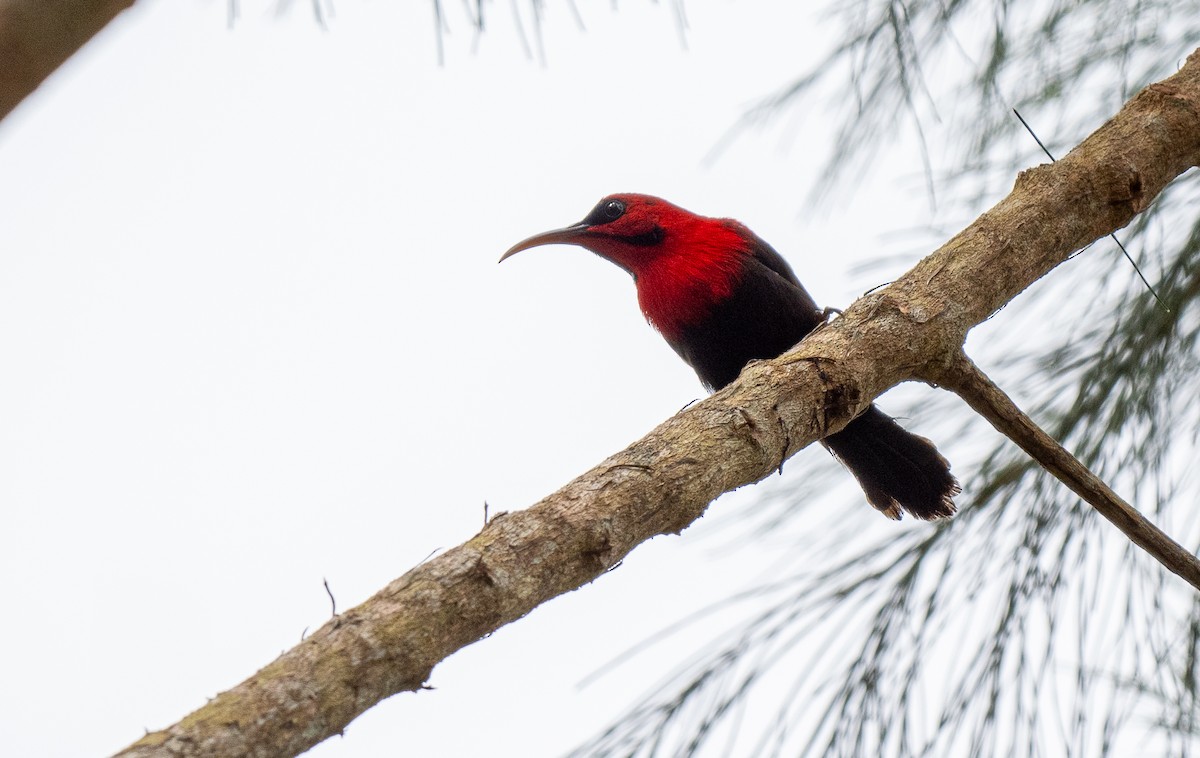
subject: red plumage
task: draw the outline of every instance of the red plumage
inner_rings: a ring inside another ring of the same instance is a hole
[[[556,243],[580,245],[628,271],[634,278],[643,314],[712,391],[731,382],[750,360],[773,358],[791,348],[823,321],[823,314],[781,256],[764,241],[736,220],[701,217],[653,196],[627,193],[607,196],[578,224],[530,237],[507,251],[501,260],[530,247]],[[842,430],[822,442],[856,476],[872,505],[893,519],[903,511],[925,520],[953,515],[953,496],[960,491],[947,462],[928,439],[909,433],[873,405]]]

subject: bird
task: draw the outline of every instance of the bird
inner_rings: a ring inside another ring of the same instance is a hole
[[[499,262],[529,248],[557,244],[579,246],[620,267],[633,277],[642,314],[682,359],[692,367],[707,390],[715,391],[734,381],[749,361],[779,357],[828,319],[827,312],[819,307],[782,256],[749,228],[734,219],[700,216],[655,196],[621,192],[603,197],[581,222],[528,237],[506,250]],[[900,519],[903,512],[923,521],[947,518],[955,513],[954,496],[961,491],[948,463],[931,441],[908,431],[873,404],[841,430],[824,438],[821,443],[856,477],[869,503],[889,518]]]

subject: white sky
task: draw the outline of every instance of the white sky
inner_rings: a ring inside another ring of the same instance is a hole
[[[434,551],[466,540],[481,526],[485,499],[494,511],[523,508],[632,441],[702,392],[693,375],[641,320],[627,275],[582,251],[544,247],[497,266],[499,253],[528,234],[576,221],[605,193],[634,190],[662,195],[699,213],[739,217],[787,255],[819,302],[842,305],[916,259],[869,278],[850,276],[852,266],[888,248],[881,235],[929,220],[915,152],[871,173],[848,206],[802,213],[807,177],[820,165],[830,117],[805,113],[783,130],[747,134],[709,168],[700,162],[747,106],[789,80],[831,36],[793,3],[688,1],[687,48],[681,46],[669,2],[579,3],[586,32],[555,2],[546,9],[546,68],[524,57],[507,3],[494,4],[477,52],[460,4],[449,1],[445,66],[438,66],[430,5],[339,0],[328,32],[318,29],[302,1],[284,19],[249,1],[236,28],[227,29],[224,2],[140,2],[0,125],[0,565],[6,611],[0,637],[0,754],[74,757],[111,753],[238,683],[328,618],[327,578],[344,611]],[[399,695],[368,713],[311,755],[554,755],[587,739],[678,660],[643,660],[580,690],[579,680],[623,650],[687,612],[745,585],[785,549],[713,550],[701,525],[679,538],[657,539],[592,586],[557,600],[435,668],[431,692]],[[724,499],[710,514],[733,519],[753,492]],[[707,635],[695,631],[673,646],[681,654]]]

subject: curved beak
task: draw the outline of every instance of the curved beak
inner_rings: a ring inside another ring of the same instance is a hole
[[[519,242],[507,250],[498,261],[501,262],[517,253],[534,247],[552,244],[580,244],[580,240],[587,235],[589,225],[581,222],[570,226],[537,234]]]

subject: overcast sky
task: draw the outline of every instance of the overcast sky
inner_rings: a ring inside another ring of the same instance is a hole
[[[627,275],[579,249],[538,248],[497,267],[498,255],[519,238],[581,219],[600,197],[615,190],[655,193],[702,214],[738,217],[785,254],[821,304],[840,305],[912,265],[921,247],[891,233],[931,222],[916,153],[903,151],[858,179],[855,194],[806,214],[807,178],[822,164],[831,118],[814,108],[767,131],[747,131],[713,161],[704,161],[746,108],[785,84],[827,45],[831,33],[794,3],[689,1],[685,46],[670,2],[577,3],[585,29],[557,2],[545,8],[545,66],[525,55],[507,3],[492,4],[487,33],[476,40],[459,3],[448,2],[444,65],[440,65],[430,5],[340,0],[324,31],[300,1],[283,17],[250,0],[231,30],[223,1],[142,1],[65,66],[0,127],[0,559],[7,611],[0,629],[0,754],[51,756],[104,755],[176,720],[244,679],[329,618],[326,579],[344,611],[434,552],[465,541],[482,526],[485,499],[493,511],[522,509],[641,435],[703,392],[694,376],[641,319]],[[641,547],[617,571],[548,605],[436,667],[428,691],[389,699],[311,755],[556,755],[593,735],[707,635],[699,629],[581,689],[582,678],[661,627],[762,575],[788,546],[733,551],[716,534],[755,499],[752,489],[720,500],[700,527]],[[841,504],[870,528],[924,529],[923,523],[884,524],[847,486]],[[868,275],[853,272],[862,261],[896,250],[907,253]],[[807,451],[774,486],[784,486],[821,452]]]

